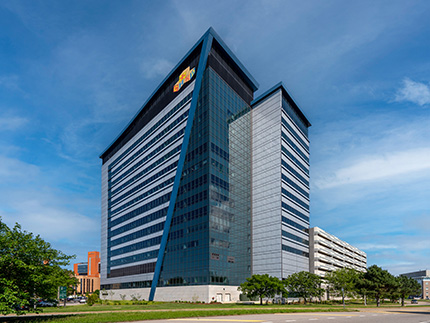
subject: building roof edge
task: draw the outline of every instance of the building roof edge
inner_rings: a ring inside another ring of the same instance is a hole
[[[99,158],[103,158],[104,154],[110,149],[130,126],[162,86],[192,52],[210,35],[215,39],[232,59],[239,68],[239,70],[243,72],[243,76],[248,80],[251,87],[255,92],[257,90],[259,85],[249,72],[238,59],[224,42],[221,38],[211,26],[203,35],[194,45],[182,58],[160,83],[140,108],[137,112],[130,120],[127,124],[109,145],[100,153]]]
[[[212,27],[210,27],[207,32],[211,34],[214,38],[221,46],[226,52],[233,60],[234,62],[239,68],[243,73],[243,74],[250,84],[254,92],[259,88],[259,84],[258,83],[236,56],[225,43]]]
[[[303,120],[307,126],[308,127],[312,126],[308,119],[303,112],[297,105],[291,96],[288,92],[285,86],[282,81],[281,81],[255,99],[251,102],[251,106],[254,106],[264,100],[275,92],[279,90],[281,90],[283,94],[291,105],[292,107],[298,114]]]

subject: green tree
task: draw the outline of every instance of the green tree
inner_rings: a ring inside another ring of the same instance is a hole
[[[367,272],[364,274],[364,278],[368,281],[369,287],[372,290],[376,300],[378,308],[380,305],[380,301],[382,297],[388,295],[392,291],[394,286],[396,286],[396,280],[394,276],[390,274],[387,270],[384,270],[376,265],[372,265],[372,266],[368,268]]]
[[[93,294],[87,295],[87,305],[91,306],[97,303],[101,303],[100,302],[99,294],[95,293],[91,293]]]
[[[342,295],[342,302],[345,307],[345,295],[351,296],[354,292],[358,277],[358,274],[356,270],[349,268],[342,268],[335,271],[327,273],[325,276],[325,279],[327,282],[331,291],[338,295]]]
[[[260,305],[262,305],[262,301],[264,297],[273,297],[278,294],[282,294],[286,292],[284,286],[280,280],[276,277],[269,276],[268,274],[260,275],[256,274],[246,279],[246,281],[239,286],[238,290],[243,292],[245,294],[250,298],[257,297],[257,295],[260,299]]]
[[[367,297],[373,293],[371,282],[366,279],[365,272],[362,272],[358,274],[357,280],[355,286],[357,293],[363,296],[364,301],[364,305],[367,306]]]
[[[57,297],[57,288],[60,286],[71,286],[77,284],[77,279],[73,276],[72,272],[64,269],[60,266],[66,266],[74,256],[68,256],[57,250],[52,248],[50,244],[42,239],[39,235],[35,236],[31,233],[22,230],[20,225],[16,224],[13,228],[9,228],[0,218],[0,313],[5,314],[17,312],[17,306],[28,307],[30,311],[34,310],[33,305],[36,298],[53,299]]]
[[[404,299],[412,295],[416,295],[420,293],[421,293],[421,286],[415,279],[401,275],[401,276],[396,277],[396,279],[398,283],[398,292],[401,298],[401,306],[404,306]]]
[[[289,276],[284,281],[285,286],[288,291],[294,293],[299,297],[303,297],[306,305],[308,299],[311,300],[311,297],[320,297],[324,294],[324,290],[321,286],[322,280],[319,276],[305,271],[300,271],[302,272],[295,273]]]

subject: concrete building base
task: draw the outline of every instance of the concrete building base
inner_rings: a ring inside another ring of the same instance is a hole
[[[156,301],[164,301],[169,302],[178,301],[201,302],[209,303],[212,302],[233,303],[239,301],[241,293],[237,290],[238,286],[200,285],[202,286],[183,286],[161,287],[157,287],[154,299]],[[134,288],[132,289],[115,289],[107,291],[103,294],[102,292],[100,296],[103,300],[130,300],[134,299],[143,300],[148,300],[150,291],[150,288]]]

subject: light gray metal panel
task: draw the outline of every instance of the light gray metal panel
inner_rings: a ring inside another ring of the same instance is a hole
[[[253,183],[252,194],[252,219],[253,264],[252,268],[254,274],[262,274],[266,273],[277,277],[281,277],[282,266],[281,259],[281,160],[280,152],[281,142],[281,93],[279,92],[272,95],[253,109],[252,114],[253,133],[252,170]]]

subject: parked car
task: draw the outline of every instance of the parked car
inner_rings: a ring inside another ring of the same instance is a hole
[[[52,307],[56,306],[53,302],[43,301],[43,300],[38,303],[37,304],[38,307]]]
[[[411,301],[411,304],[418,304],[418,301],[414,299]]]
[[[87,302],[87,298],[83,297],[85,298],[81,298],[79,301],[79,303],[86,303]]]

